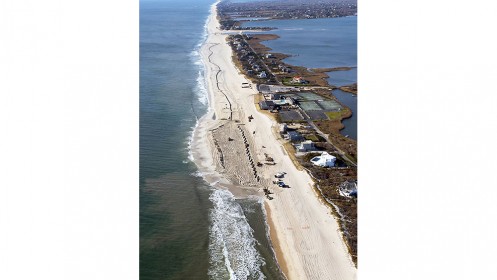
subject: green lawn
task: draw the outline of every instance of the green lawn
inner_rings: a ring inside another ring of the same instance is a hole
[[[292,82],[293,77],[287,78],[289,77],[282,79],[282,83],[287,86],[308,86],[309,84],[292,83],[291,80]]]
[[[343,115],[346,115],[349,111],[348,109],[344,109],[340,111],[327,112],[325,113],[330,119],[331,120],[336,120],[341,119]]]
[[[326,140],[320,136],[315,134],[311,134],[307,135],[304,135],[304,137],[306,140],[310,140],[314,142],[325,142]]]

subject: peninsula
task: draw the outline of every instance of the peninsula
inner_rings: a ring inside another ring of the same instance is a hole
[[[315,182],[290,151],[288,142],[281,133],[283,128],[268,111],[261,110],[259,102],[262,96],[259,86],[242,73],[243,69],[238,69],[233,60],[233,50],[228,42],[229,32],[222,30],[217,15],[217,6],[218,2],[212,6],[207,25],[208,36],[200,51],[205,67],[210,110],[200,121],[193,135],[192,152],[194,160],[207,182],[216,187],[230,190],[237,197],[245,197],[253,195],[266,197],[265,205],[270,231],[271,240],[281,269],[288,279],[356,279],[356,268],[337,221],[331,213],[331,209],[326,201],[322,199],[314,186]],[[338,161],[354,161],[345,157],[339,157]],[[337,149],[335,153],[345,153]],[[315,137],[324,137],[318,133]]]

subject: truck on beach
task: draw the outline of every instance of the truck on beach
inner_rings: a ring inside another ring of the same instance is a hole
[[[281,179],[279,179],[272,182],[277,185],[278,187],[285,188],[289,186]]]

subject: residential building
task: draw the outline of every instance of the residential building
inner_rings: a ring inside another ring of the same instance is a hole
[[[336,157],[335,157],[331,155],[326,152],[324,152],[319,156],[314,157],[309,161],[315,165],[323,167],[332,167],[335,165]]]

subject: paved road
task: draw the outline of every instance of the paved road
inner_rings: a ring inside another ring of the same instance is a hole
[[[326,143],[328,143],[334,147],[342,157],[343,158],[348,161],[351,165],[356,166],[357,166],[357,164],[344,155],[347,154],[333,144],[329,139],[327,134],[324,134],[312,121],[308,120],[308,124],[315,129],[316,132],[328,142]]]

